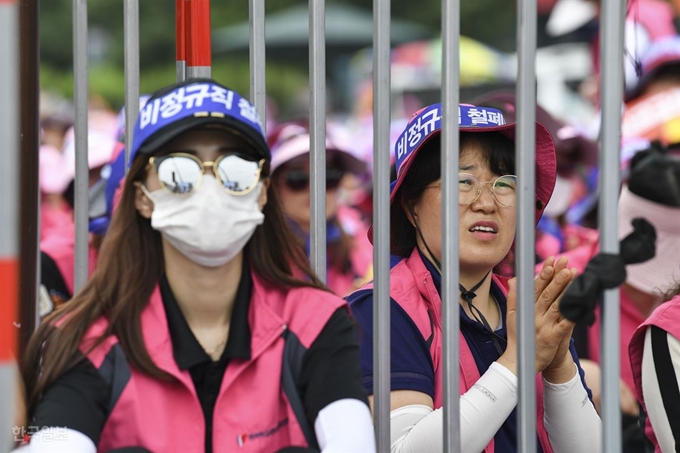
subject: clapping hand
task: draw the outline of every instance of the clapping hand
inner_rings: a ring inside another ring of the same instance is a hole
[[[574,268],[567,269],[568,260],[564,257],[557,261],[552,257],[545,262],[541,271],[535,280],[535,293],[536,359],[536,372],[543,372],[547,380],[554,383],[566,382],[573,377],[575,370],[569,351],[569,342],[575,324],[561,316],[559,310],[559,301],[560,297],[568,285],[576,276],[578,271]],[[508,346],[498,362],[515,373],[516,371],[516,282],[514,278],[509,281],[509,290],[507,300],[507,318]]]

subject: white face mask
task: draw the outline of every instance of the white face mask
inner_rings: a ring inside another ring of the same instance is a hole
[[[240,196],[231,195],[223,190],[213,175],[205,174],[200,187],[185,195],[178,195],[162,189],[149,193],[143,185],[142,190],[155,205],[151,218],[151,226],[156,230],[174,247],[193,262],[208,267],[218,267],[227,263],[240,252],[251,237],[257,226],[263,223],[264,215],[259,209],[258,200],[263,185],[261,181],[250,193]]]

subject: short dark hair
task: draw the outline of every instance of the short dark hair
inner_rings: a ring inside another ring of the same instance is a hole
[[[402,205],[413,207],[420,199],[425,189],[435,181],[441,178],[441,135],[429,140],[417,154],[400,187],[391,208],[391,250],[392,254],[404,257],[409,256],[417,244],[415,229],[406,216]],[[488,132],[486,133],[460,133],[460,150],[472,147],[479,150],[483,151],[485,160],[491,171],[496,175],[515,174],[515,142],[501,132]]]

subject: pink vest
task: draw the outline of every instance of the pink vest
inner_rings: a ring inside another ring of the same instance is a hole
[[[304,348],[309,348],[333,313],[345,304],[343,300],[324,291],[308,288],[297,288],[284,292],[266,285],[253,273],[253,288],[249,313],[251,333],[251,360],[232,359],[226,370],[214,410],[213,427],[213,452],[273,452],[286,446],[307,446],[305,438],[281,385],[282,360],[285,342],[282,335],[287,330],[295,334]],[[140,446],[154,452],[204,452],[205,432],[204,417],[189,371],[179,369],[174,359],[164,306],[157,287],[141,316],[144,342],[155,364],[175,378],[170,382],[160,381],[131,368],[123,356],[115,367],[113,390],[119,385],[118,397],[104,426],[98,447],[99,452],[130,446]],[[87,356],[98,370],[119,339],[111,335]],[[91,340],[101,335],[107,327],[107,321],[101,317],[90,329],[80,347],[84,351]],[[116,374],[125,376],[127,369],[130,377],[123,380],[124,388],[115,382]]]
[[[401,261],[390,272],[390,296],[403,308],[419,329],[424,338],[428,338],[434,333],[430,349],[435,374],[434,405],[435,410],[443,406],[443,394],[442,371],[443,367],[442,350],[442,302],[431,275],[423,262],[416,248],[409,258]],[[470,348],[463,334],[459,332],[460,356],[460,394],[467,392],[481,377]],[[537,400],[537,428],[539,440],[545,453],[552,453],[552,449],[543,423],[544,419],[543,400],[543,386],[540,373],[536,378]],[[493,275],[494,280],[503,291],[507,295],[507,279]],[[493,437],[483,452],[487,453],[494,453],[494,440]],[[433,314],[433,323],[430,322],[429,311]]]
[[[643,351],[646,331],[648,326],[657,326],[677,338],[680,338],[680,296],[676,296],[671,300],[659,306],[652,314],[652,315],[639,326],[632,337],[629,347],[629,353],[631,366],[634,382],[634,388],[637,399],[646,413],[646,408],[641,379]],[[650,422],[649,417],[646,417],[646,421],[644,429],[646,437],[655,445],[655,452],[661,452]]]
[[[40,250],[50,256],[57,266],[71,295],[74,293],[75,281],[74,271],[75,267],[75,225],[72,223],[62,227],[59,233],[54,232],[40,242]],[[96,266],[97,252],[90,242],[89,248],[88,265],[89,270],[88,274],[91,275]]]

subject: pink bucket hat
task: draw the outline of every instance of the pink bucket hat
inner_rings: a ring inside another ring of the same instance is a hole
[[[101,167],[111,162],[113,154],[117,144],[114,134],[93,129],[90,129],[88,135],[88,167],[91,169]],[[63,150],[64,168],[64,177],[69,178],[69,182],[75,178],[75,140],[74,129],[70,128],[65,137],[65,141]]]
[[[278,167],[295,158],[310,153],[310,135],[308,127],[304,123],[298,122],[282,123],[270,133],[268,141],[272,151],[271,171],[274,172]],[[326,152],[335,153],[345,171],[356,174],[363,174],[367,169],[367,164],[353,155],[350,150],[351,145],[336,129],[329,125],[326,131]]]
[[[437,103],[424,108],[415,113],[397,141],[395,149],[397,172],[397,179],[391,185],[391,192],[390,199],[391,209],[402,209],[396,201],[398,191],[417,155],[432,138],[437,137],[441,134],[441,104]],[[550,199],[555,185],[556,177],[556,156],[554,143],[547,129],[536,121],[536,174],[535,189],[536,193],[535,212],[535,220],[537,224]],[[499,132],[515,142],[516,123],[506,123],[502,111],[492,108],[461,104],[459,108],[458,121],[460,133],[476,133]],[[372,226],[368,233],[369,240],[373,242],[373,231]]]
[[[639,96],[642,92],[649,84],[662,70],[672,67],[680,67],[680,36],[676,36],[668,37],[654,41],[647,50],[642,59],[641,64],[641,69],[642,73],[636,85],[630,89],[625,94],[625,100],[630,101]]]

